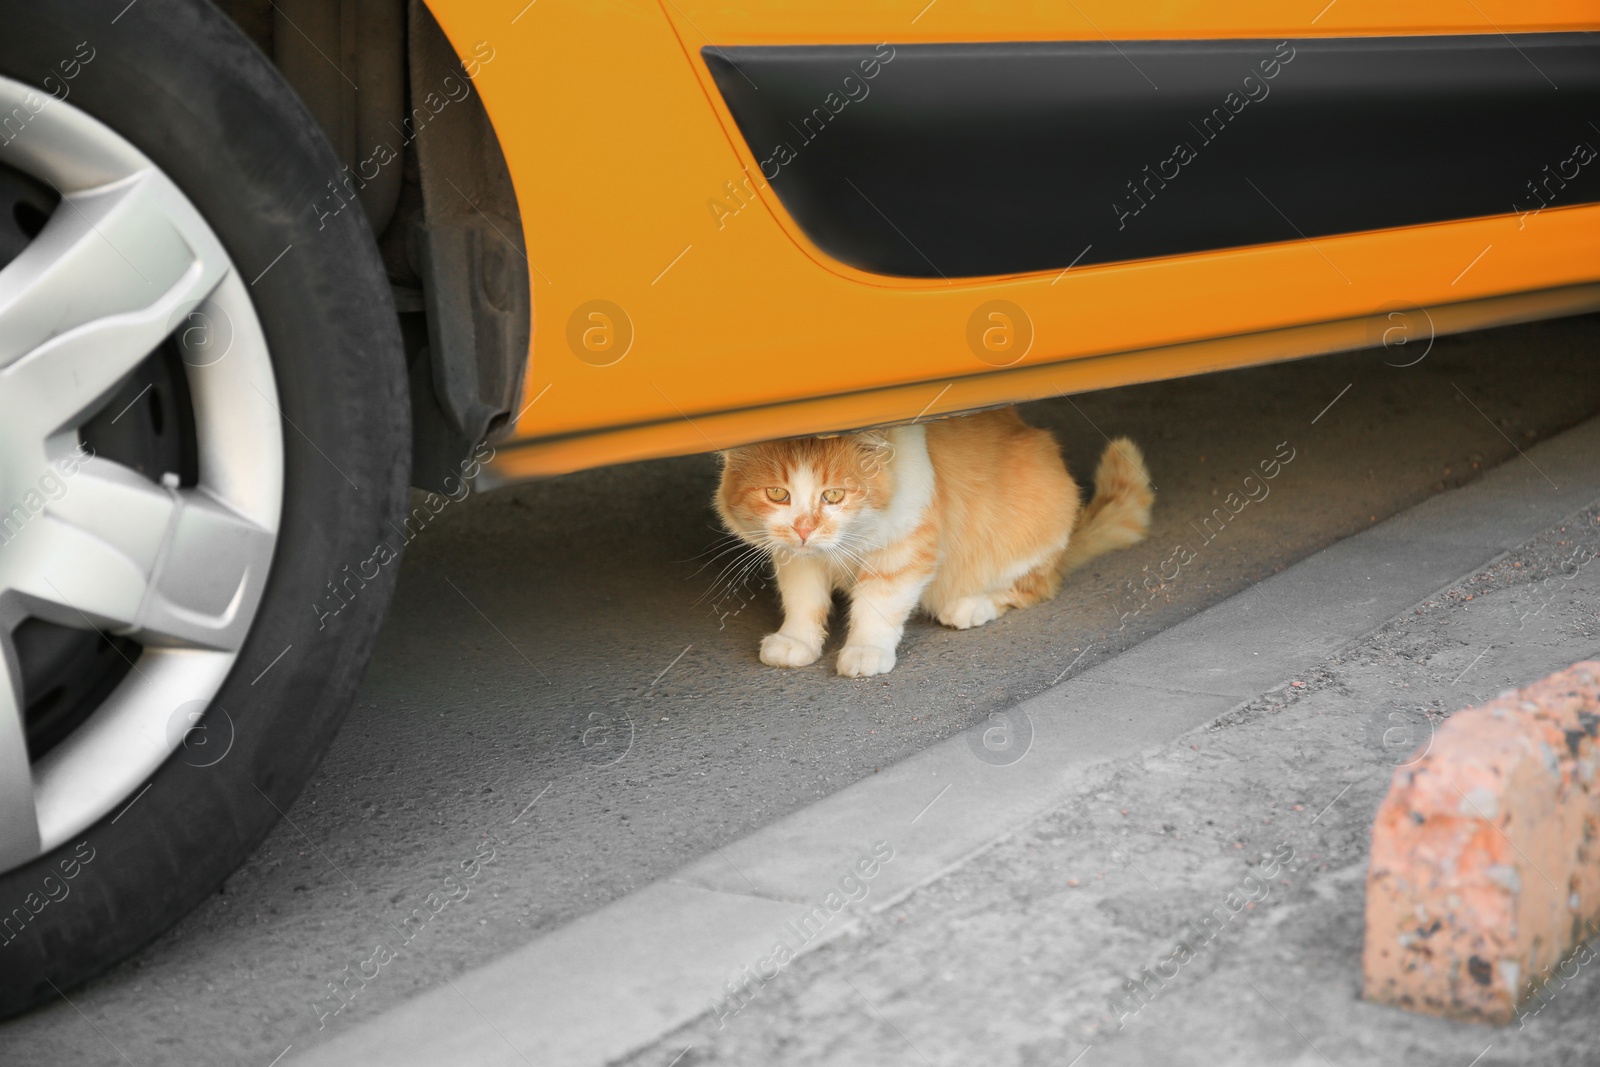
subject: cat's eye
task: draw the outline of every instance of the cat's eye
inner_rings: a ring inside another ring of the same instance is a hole
[[[783,503],[789,500],[790,495],[788,491],[781,488],[773,487],[765,489],[766,495],[771,502],[779,503]]]
[[[823,491],[822,496],[823,500],[829,504],[837,504],[841,502],[845,495],[845,490],[840,488],[833,488]]]

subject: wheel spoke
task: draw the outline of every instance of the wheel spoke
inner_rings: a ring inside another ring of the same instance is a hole
[[[276,535],[240,515],[201,489],[178,494],[181,502],[139,618],[130,634],[145,644],[182,644],[234,652],[242,645],[266,582]]]
[[[143,643],[234,650],[239,646],[266,579],[274,535],[225,506],[204,489],[182,490],[156,486],[122,465],[92,457],[67,481],[64,493],[26,526],[5,552],[0,582],[22,596],[27,613],[67,626],[88,626],[134,637]]]
[[[66,195],[39,236],[0,273],[0,415],[8,421],[7,436],[18,435],[24,425],[41,439],[50,436],[87,412],[178,325],[181,319],[214,289],[228,269],[225,255],[186,202],[161,174],[148,170],[108,185]]]
[[[208,222],[163,169],[73,100],[35,107],[36,89],[0,74],[0,114],[30,114],[22,136],[0,136],[0,162],[53,188],[61,199],[29,243],[0,269],[0,873],[67,843],[99,820],[127,808],[180,744],[196,709],[209,707],[234,669],[264,592],[282,515],[286,416],[279,411],[273,360],[252,293]],[[133,640],[141,645],[127,674],[100,644],[51,633],[72,655],[57,656],[32,637],[51,632],[30,619]],[[282,232],[281,220],[263,217],[246,227],[262,235]],[[28,729],[49,746],[29,761]],[[198,475],[198,485],[183,486],[169,473]],[[32,697],[44,718],[30,722],[26,701]],[[151,380],[130,384],[147,362]],[[103,454],[72,455],[84,442]]]
[[[41,850],[33,778],[27,751],[19,683],[20,674],[8,639],[0,639],[0,872],[35,857]]]

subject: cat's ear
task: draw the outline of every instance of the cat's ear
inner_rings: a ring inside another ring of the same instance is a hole
[[[860,431],[853,435],[859,446],[870,451],[881,451],[889,448],[889,441],[887,431],[882,429],[869,429]]]

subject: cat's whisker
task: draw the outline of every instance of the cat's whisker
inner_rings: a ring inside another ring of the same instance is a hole
[[[730,580],[730,576],[736,576],[742,574],[765,558],[765,552],[758,546],[750,546],[726,563],[712,581],[714,587],[720,586],[724,581]]]
[[[761,558],[753,558],[737,576],[735,584],[741,588],[748,584],[753,576],[764,571],[765,560]]]
[[[706,592],[699,599],[696,603],[709,599],[717,599],[739,586],[752,568],[760,564],[765,558],[765,553],[759,545],[748,545],[744,551],[729,561],[712,581]]]
[[[724,551],[731,547],[736,547],[744,541],[739,535],[726,531],[720,531],[718,537],[713,542],[700,552],[686,559],[675,561],[681,563],[692,562],[710,553]]]
[[[744,571],[737,575],[717,591],[716,595],[710,598],[715,603],[719,604],[731,598],[741,601],[741,607],[753,597],[755,589],[750,588],[749,580],[759,562],[751,562]]]
[[[746,545],[746,550],[729,561],[713,581],[710,595],[719,596],[743,586],[757,568],[770,561],[773,549],[781,547],[781,543],[768,536],[763,537]]]
[[[724,547],[688,576],[685,580],[698,576],[722,558],[731,552],[735,552],[746,546],[743,541],[737,541],[733,544]],[[692,560],[679,561],[682,562],[691,562]]]
[[[847,549],[844,553],[856,567],[858,581],[862,573],[868,574],[875,578],[882,578],[882,574],[860,555]]]
[[[842,532],[835,544],[840,553],[857,566],[859,572],[865,572],[876,578],[882,578],[881,574],[855,546],[859,545],[868,551],[872,551],[876,548],[866,538],[846,532]]]

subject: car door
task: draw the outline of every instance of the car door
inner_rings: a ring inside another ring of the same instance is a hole
[[[544,0],[510,13],[441,0],[435,11],[463,54],[488,41],[495,55],[478,76],[521,198],[536,311],[525,409],[496,469],[508,477],[896,420],[1593,308],[1600,265],[1600,127],[1600,16],[1586,3],[1258,3],[1127,5],[1101,0],[1042,5],[1018,0],[751,2],[644,0],[596,5]]]

